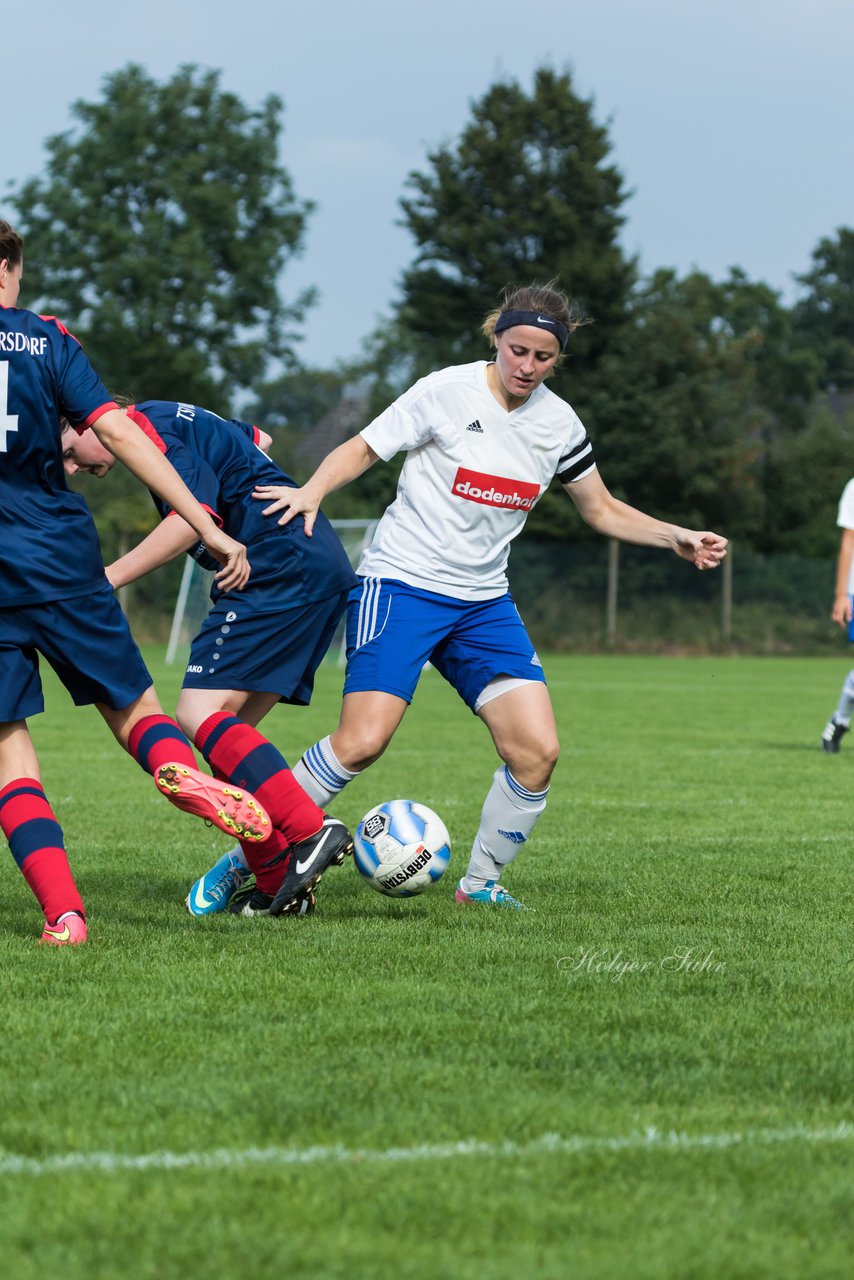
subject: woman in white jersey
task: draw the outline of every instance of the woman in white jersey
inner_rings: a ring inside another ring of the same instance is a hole
[[[361,581],[349,596],[348,663],[339,728],[309,749],[294,769],[295,778],[325,808],[345,785],[383,753],[403,717],[427,660],[441,672],[488,728],[502,763],[491,781],[467,869],[456,890],[456,900],[523,909],[499,882],[543,812],[559,749],[555,720],[540,662],[508,591],[506,572],[509,545],[556,474],[586,522],[606,536],[669,549],[701,569],[716,568],[725,554],[725,538],[663,523],[615,499],[601,481],[586,432],[570,406],[544,387],[579,319],[568,298],[551,285],[507,291],[501,307],[486,318],[482,329],[495,350],[494,360],[447,368],[421,379],[368,426],[329,455],[301,490],[260,486],[255,494],[283,524],[302,513],[308,536],[324,496],[355,479],[377,461],[407,451],[395,500],[385,513],[357,571]]]

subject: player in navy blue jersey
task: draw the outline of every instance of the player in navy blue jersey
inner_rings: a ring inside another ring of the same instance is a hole
[[[241,848],[256,882],[232,897],[232,890],[245,873],[238,851],[228,851],[204,880],[194,885],[186,903],[192,914],[208,914],[230,897],[230,910],[244,914],[298,914],[313,909],[313,890],[323,871],[352,849],[351,835],[338,820],[327,817],[295,782],[284,758],[255,728],[278,701],[303,705],[310,701],[316,669],[327,650],[356,577],[329,520],[319,519],[309,540],[298,522],[284,527],[265,518],[252,492],[258,484],[297,486],[258,445],[270,441],[254,427],[191,404],[148,400],[129,407],[128,415],[168,459],[202,505],[221,521],[223,528],[248,546],[253,575],[246,586],[224,596],[214,579],[211,609],[192,645],[175,717],[218,775],[250,790],[268,811],[275,831],[261,850],[242,840]],[[154,493],[161,523],[133,549],[106,568],[107,578],[118,589],[186,551],[208,569],[213,566],[193,529]],[[115,460],[94,432],[63,432],[65,470],[105,476]]]
[[[217,575],[218,590],[242,590],[250,573],[244,546],[220,529],[160,452],[113,402],[75,338],[55,318],[38,316],[17,306],[23,272],[23,240],[8,223],[0,221],[0,828],[45,917],[41,941],[56,945],[82,943],[87,935],[84,907],[69,867],[62,832],[41,786],[39,765],[26,720],[45,708],[38,668],[40,653],[48,660],[78,705],[95,703],[118,740],[155,778],[159,788],[179,807],[212,821],[222,829],[260,840],[271,834],[269,819],[254,798],[199,772],[189,743],[174,721],[164,716],[147,671],[105,575],[95,526],[83,498],[68,489],[63,467],[61,419],[97,436],[136,476],[185,518],[223,567]]]

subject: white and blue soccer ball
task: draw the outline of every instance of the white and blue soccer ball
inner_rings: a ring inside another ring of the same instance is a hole
[[[448,831],[439,816],[425,805],[404,799],[386,801],[370,810],[360,822],[354,835],[354,858],[356,867],[372,888],[386,896],[409,897],[422,893],[441,877],[449,865],[451,849]]]

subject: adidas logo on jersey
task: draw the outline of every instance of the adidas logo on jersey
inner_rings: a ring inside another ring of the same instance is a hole
[[[478,419],[468,424],[466,430],[470,432],[483,433],[483,429]]]

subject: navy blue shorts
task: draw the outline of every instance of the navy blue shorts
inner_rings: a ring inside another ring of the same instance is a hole
[[[116,710],[129,706],[153,683],[129,629],[128,623],[108,582],[91,593],[59,601],[0,609],[0,723],[24,719],[45,710],[39,667],[39,653],[47,660],[77,705],[103,703]]]
[[[347,671],[343,693],[375,691],[389,693],[411,702],[422,669],[429,660],[472,710],[484,687],[500,675],[545,682],[541,664],[510,594],[484,601],[468,601],[425,591],[393,579],[363,578],[349,595],[347,626]]]
[[[312,694],[316,670],[328,650],[346,605],[348,592],[344,591],[322,600],[272,612],[257,612],[243,601],[233,606],[225,594],[214,605],[193,641],[183,683],[183,688],[192,688],[277,693],[282,702],[308,706]]]

